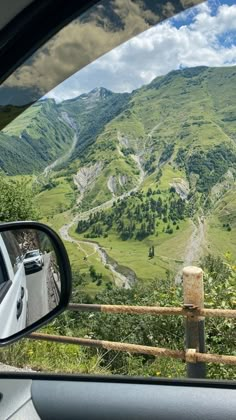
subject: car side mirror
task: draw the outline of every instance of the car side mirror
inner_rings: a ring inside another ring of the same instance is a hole
[[[35,222],[14,222],[0,224],[0,346],[13,342],[37,329],[45,324],[63,311],[68,305],[71,293],[71,272],[69,260],[64,246],[58,235],[50,228],[43,224]]]

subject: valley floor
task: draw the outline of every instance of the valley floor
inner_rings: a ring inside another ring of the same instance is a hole
[[[72,199],[75,193],[64,179],[59,179],[60,183],[57,187],[42,193],[36,198],[39,206],[47,217],[42,220],[50,224],[59,232],[65,243],[70,255],[73,269],[82,271],[87,279],[86,290],[92,295],[109,283],[121,287],[130,288],[135,281],[150,281],[156,278],[166,277],[167,272],[178,284],[180,280],[182,267],[188,265],[197,265],[201,256],[211,252],[222,256],[230,251],[234,257],[236,246],[236,239],[234,231],[229,232],[222,228],[219,219],[215,213],[204,216],[195,216],[193,220],[187,219],[180,223],[180,229],[171,235],[160,233],[157,238],[154,234],[141,241],[132,239],[126,241],[120,240],[115,231],[111,231],[107,238],[101,237],[94,240],[85,239],[83,235],[76,232],[78,220],[84,220],[97,211],[109,209],[118,198],[114,197],[101,205],[84,212],[74,213],[69,207],[67,211],[57,212],[62,207],[68,205],[68,198]],[[96,272],[101,273],[103,280],[100,286],[90,280],[89,271],[91,265],[95,267]],[[155,251],[153,258],[149,258],[148,251],[153,244]],[[47,208],[53,204],[55,209],[50,213]],[[130,192],[126,192],[120,199],[129,196]]]

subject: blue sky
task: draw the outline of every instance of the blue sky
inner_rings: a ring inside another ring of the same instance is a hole
[[[205,65],[214,67],[228,65],[236,65],[236,7],[235,0],[224,1],[220,0],[211,0],[180,14],[174,18],[164,21],[111,51],[75,74],[61,84],[46,96],[61,100],[77,96],[94,88],[102,86],[116,92],[129,92],[143,85],[151,82],[155,77],[166,74],[170,71],[184,67],[193,67],[199,65]]]
[[[190,25],[194,20],[196,16],[202,8],[202,4],[198,7],[194,7],[187,11],[183,13],[180,13],[175,19],[175,17],[169,20],[178,28],[184,25]],[[209,10],[209,14],[212,16],[216,16],[218,13],[219,7],[223,5],[234,6],[235,4],[235,0],[221,1],[223,0],[211,0],[205,3],[206,5],[207,3]]]

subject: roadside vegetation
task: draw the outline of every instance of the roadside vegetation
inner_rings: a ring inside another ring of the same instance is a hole
[[[36,370],[63,372],[95,373],[171,377],[186,377],[186,367],[185,363],[167,358],[156,358],[148,356],[140,356],[127,353],[85,348],[74,345],[66,345],[53,343],[39,342],[25,339],[20,342],[0,350],[1,362],[17,365],[21,367],[26,366]],[[175,349],[184,349],[184,322],[182,317],[167,316],[144,316],[116,315],[97,313],[92,314],[82,313],[66,312],[41,331],[47,333],[81,337],[83,336],[100,339],[164,347]],[[148,305],[179,306],[183,303],[182,287],[174,285],[173,281],[167,277],[144,286],[140,283],[130,290],[112,289],[97,294],[95,300],[77,289],[77,285],[81,282],[77,273],[74,277],[73,302],[101,303],[107,304]],[[225,309],[235,307],[235,289],[236,271],[231,262],[226,264],[219,258],[215,258],[209,255],[201,262],[205,272],[205,306],[210,308],[222,305]],[[233,320],[219,319],[206,319],[206,345],[209,352],[221,354],[233,354],[235,349]],[[209,378],[220,379],[234,379],[233,367],[221,365],[209,364],[207,374]]]

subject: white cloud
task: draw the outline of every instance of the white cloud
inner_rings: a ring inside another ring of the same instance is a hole
[[[180,68],[181,66],[190,67],[199,65],[216,66],[232,65],[236,64],[236,5],[228,6],[227,4],[219,6],[216,15],[212,15],[210,7],[205,3],[192,10],[173,19],[158,25],[136,37],[108,53],[90,65],[86,67],[55,89],[50,95],[63,99],[74,96],[100,86],[119,92],[126,91],[131,91],[142,85],[151,81],[154,77],[165,74],[172,70]],[[232,45],[225,45],[221,42],[225,35],[230,39]],[[183,19],[191,23],[179,25]]]

